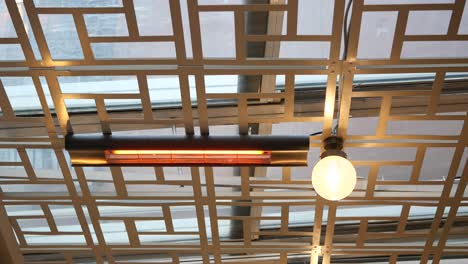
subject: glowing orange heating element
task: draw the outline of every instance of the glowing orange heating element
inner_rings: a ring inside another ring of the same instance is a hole
[[[191,164],[200,163],[203,164],[269,164],[271,161],[271,152],[260,150],[106,150],[106,159],[109,164]]]
[[[195,155],[199,154],[216,155],[216,154],[223,155],[261,155],[266,152],[262,150],[113,150],[110,154],[123,155],[157,155],[159,154],[164,155],[171,154],[175,155],[180,154],[184,154]]]

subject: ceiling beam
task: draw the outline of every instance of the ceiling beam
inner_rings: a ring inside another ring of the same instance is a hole
[[[0,206],[0,263],[5,264],[20,264],[24,263],[23,255],[21,253],[11,226],[4,206]]]

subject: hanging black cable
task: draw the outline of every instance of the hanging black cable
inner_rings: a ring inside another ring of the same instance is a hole
[[[346,61],[348,52],[349,36],[349,29],[350,23],[348,23],[349,12],[350,12],[353,2],[353,0],[349,0],[346,7],[344,16],[343,27],[343,32],[344,48],[343,52],[342,61]],[[339,119],[340,112],[341,96],[341,91],[340,87],[342,84],[342,78],[340,78],[340,82],[337,90],[338,100],[337,104],[338,108],[337,117]],[[337,134],[339,120],[337,120],[336,124],[333,129],[332,132],[333,136]]]
[[[344,49],[343,56],[342,60],[346,60],[348,50],[349,36],[349,29],[350,23],[348,23],[348,19],[349,13],[350,12],[353,1],[354,0],[349,0],[349,1],[346,7],[345,12],[343,26]]]
[[[309,136],[314,136],[319,135],[323,133],[323,131],[318,131],[320,132],[315,132],[310,134]]]

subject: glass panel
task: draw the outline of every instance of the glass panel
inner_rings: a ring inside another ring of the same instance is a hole
[[[234,16],[234,12],[200,12],[200,25],[202,44],[203,57],[229,57],[231,58],[236,56],[235,35]]]
[[[169,4],[169,0],[134,0],[135,10],[139,32],[140,36],[155,35],[173,35],[172,24],[170,8]]]
[[[196,218],[196,213],[195,206],[172,206],[170,209],[173,221],[174,231],[177,232],[198,232],[198,224],[195,218]],[[204,214],[207,215],[209,214]]]
[[[414,58],[414,59],[431,58],[451,58],[455,59],[468,57],[467,41],[408,41],[403,43],[402,53],[401,57],[409,59]]]
[[[373,84],[382,83],[410,82],[433,81],[435,77],[435,73],[399,73],[397,74],[358,74],[354,76],[353,82],[355,85],[368,84],[375,83]],[[465,75],[456,75],[461,78],[464,76],[463,78],[468,77]],[[398,87],[394,89],[401,89]]]
[[[68,190],[66,185],[64,184],[0,184],[2,191],[7,192],[21,193],[24,192],[40,192],[46,195],[63,195],[67,196],[68,194]],[[44,190],[48,190],[45,193]]]
[[[373,5],[384,4],[410,4],[426,4],[431,3],[429,4],[436,3],[454,3],[455,0],[365,0],[365,4]]]
[[[98,206],[99,212],[102,217],[109,217],[116,216],[123,217],[127,216],[132,217],[161,217],[163,216],[161,206]]]
[[[375,160],[397,161],[413,161],[416,153],[416,148],[357,148],[351,147],[346,149],[346,151],[350,160],[369,161]]]
[[[17,150],[15,149],[6,148],[2,148],[1,150],[0,148],[0,162],[16,162],[21,161],[20,157]]]
[[[302,59],[324,59],[329,57],[330,43],[328,42],[321,42],[299,41],[283,41],[281,42],[279,58]]]
[[[84,17],[89,37],[98,36],[128,36],[128,30],[126,21],[125,14],[85,14]]]
[[[0,61],[24,61],[25,59],[21,46],[18,44],[0,44]]]
[[[413,120],[409,121],[388,121],[387,134],[392,135],[435,135],[459,135],[463,126],[463,120]]]
[[[92,0],[69,0],[65,1],[61,0],[34,0],[34,2],[35,6],[40,7],[117,7],[122,6],[122,1],[120,0],[98,0],[100,1]]]
[[[80,42],[76,30],[75,24],[72,15],[64,14],[41,14],[39,17],[40,21],[46,40],[49,49],[53,59],[82,59],[83,55]]]
[[[322,131],[322,125],[324,125],[320,122],[286,122],[282,123],[274,123],[272,126],[272,134],[275,135],[306,135]]]
[[[295,75],[294,82],[295,80],[295,89],[297,89],[303,87],[317,86],[326,85],[327,79],[328,81],[328,76],[324,75]],[[285,85],[285,81],[284,79],[280,79],[276,81],[279,82],[279,80],[281,80],[281,84]]]
[[[35,58],[40,60],[42,58],[39,50],[38,45],[33,32],[28,16],[26,14],[26,10],[23,3],[18,1],[17,2],[18,8],[28,37],[34,54]]]
[[[59,232],[83,232],[77,216],[75,209],[72,205],[50,205],[50,209]]]
[[[427,148],[422,165],[420,176],[420,180],[445,180],[448,175],[449,168],[451,164],[454,152],[454,148]]]
[[[180,85],[178,76],[148,76],[147,80],[148,84],[148,88],[150,93],[151,102],[158,103],[164,102],[168,103],[172,103],[181,102]],[[191,94],[197,92],[194,90],[190,90]]]
[[[204,80],[205,78],[205,85],[206,93],[236,93],[238,92],[238,88],[239,76],[237,75],[205,75]]]
[[[19,179],[23,179],[28,178],[28,176],[23,166],[0,166],[0,178],[6,178],[10,179],[12,178]]]
[[[135,221],[135,225],[138,232],[166,232],[166,229],[165,222],[161,220],[143,220],[139,221]]]
[[[1,23],[0,32],[0,38],[13,38],[17,37],[11,18],[6,5],[5,1],[0,1],[0,19]]]
[[[104,238],[107,244],[129,244],[129,240],[124,223],[122,220],[100,220],[100,224],[103,232]]]
[[[120,110],[137,110],[142,109],[141,103],[141,99],[104,99],[105,106],[107,111]]]
[[[389,58],[391,54],[391,50],[394,36],[395,28],[398,12],[390,12],[387,11],[383,12],[363,12],[361,27],[359,38],[357,57],[361,59],[374,59]]]
[[[401,212],[402,206],[389,206],[383,205],[385,206],[379,205],[381,206],[369,206],[367,207],[363,206],[361,207],[343,206],[338,207],[336,213],[336,217],[370,217],[387,216],[389,217],[394,216],[399,217]]]
[[[379,121],[379,117],[366,117],[364,118],[349,118],[348,125],[348,133],[351,135],[375,135],[377,126]],[[355,98],[352,102],[352,106],[353,106],[357,107],[354,105],[357,104],[358,98]]]
[[[191,39],[190,24],[189,18],[188,11],[187,1],[191,1],[189,0],[180,0],[181,11],[182,21],[184,40],[185,46],[185,50],[187,58],[192,58],[193,56]]]
[[[468,148],[467,146],[464,150],[464,152],[460,162],[456,176],[461,177],[464,169],[465,167],[466,162],[468,161]],[[467,208],[468,210],[468,207]]]
[[[307,0],[298,0],[298,16],[297,35],[331,35],[333,19],[334,7],[335,1],[329,0],[317,0],[313,1]]]
[[[458,34],[468,34],[468,9],[466,5],[465,6],[463,13],[462,18],[459,29]]]
[[[60,234],[62,235],[25,235],[25,238],[28,245],[85,245],[86,241],[83,235],[66,235]]]
[[[222,4],[229,5],[239,5],[246,4],[246,0],[200,0],[198,1],[199,5],[224,5]]]
[[[122,171],[124,178],[124,180],[129,181],[154,181],[157,179],[154,175],[154,168],[136,167],[122,167]]]
[[[60,84],[61,90],[64,93],[81,93],[85,94],[104,93],[139,93],[138,83],[136,77],[137,76],[126,76],[123,75],[119,76],[59,76],[58,80]]]
[[[139,235],[139,239],[143,246],[144,245],[151,245],[152,243],[171,242],[182,242],[195,241],[199,239],[199,235],[194,235],[166,234],[168,235],[162,234],[164,235]]]
[[[45,218],[38,218],[36,219],[18,219],[16,220],[22,231],[27,232],[27,231],[44,232],[49,232],[51,231],[47,221]]]
[[[452,15],[452,11],[411,11],[409,13],[408,22],[406,30],[406,35],[446,35],[450,21]]]
[[[378,180],[385,181],[407,181],[410,179],[413,168],[412,166],[381,166],[379,169],[378,176]]]
[[[97,59],[148,59],[175,58],[176,56],[174,42],[126,42],[124,43],[93,43],[91,44],[94,54]]]
[[[35,173],[38,178],[59,179],[63,179],[63,176],[59,169],[60,169],[55,152],[51,149],[26,149],[28,157],[34,169]]]
[[[42,108],[37,94],[36,89],[31,78],[29,77],[0,77],[3,84],[9,100],[16,114],[21,114],[22,111],[26,111],[37,110],[42,112]]]
[[[44,214],[41,207],[38,205],[5,205],[5,208],[7,212],[8,216],[43,216]]]

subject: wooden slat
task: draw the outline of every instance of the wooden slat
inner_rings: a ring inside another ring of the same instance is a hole
[[[12,20],[15,31],[18,38],[15,43],[20,43],[24,54],[27,61],[33,64],[35,63],[36,59],[34,54],[23,22],[22,17],[17,4],[15,1],[9,0],[11,1],[5,1],[6,6],[10,15],[11,20]],[[14,39],[9,39],[12,40]]]
[[[113,257],[109,249],[104,245],[106,245],[102,229],[100,224],[99,217],[99,212],[95,202],[91,195],[92,195],[86,182],[86,178],[82,167],[77,167],[75,169],[80,185],[80,189],[82,190],[84,202],[86,203],[89,214],[91,221],[98,243],[94,250],[95,250],[96,259],[103,264],[101,255],[105,255],[108,262],[113,263]]]
[[[368,183],[366,191],[366,195],[367,199],[372,199],[373,195],[374,197],[374,192],[378,175],[379,169],[379,167],[377,166],[371,166],[369,172],[368,179]]]
[[[200,25],[199,12],[199,6],[197,5],[197,1],[187,1],[188,10],[188,14],[190,22],[190,32],[192,48],[193,56],[193,62],[197,64],[201,64],[202,62],[203,56]]]
[[[37,181],[37,177],[33,168],[31,162],[25,149],[21,148],[18,148],[18,155],[19,155],[29,179],[33,182]]]
[[[455,0],[455,4],[454,5],[452,14],[448,28],[447,36],[454,36],[458,35],[459,30],[461,21],[462,19],[463,13],[464,7],[465,9],[466,1],[464,0]]]
[[[458,135],[386,135],[387,122],[448,121],[467,122],[466,115],[439,115],[439,113],[464,112],[467,106],[462,83],[456,85],[444,80],[446,74],[468,72],[467,58],[400,59],[404,41],[418,41],[421,45],[429,41],[466,41],[468,36],[458,34],[466,1],[457,0],[450,4],[403,4],[364,5],[365,0],[355,0],[352,11],[348,57],[340,59],[345,0],[334,1],[331,35],[297,35],[298,1],[271,1],[267,4],[218,4],[202,5],[200,1],[169,0],[173,36],[140,36],[133,0],[124,0],[122,7],[58,7],[54,6],[37,8],[34,1],[23,1],[27,14],[23,14],[14,0],[6,0],[7,6],[17,37],[0,38],[0,43],[21,45],[26,58],[24,62],[0,61],[2,82],[4,77],[32,78],[43,112],[34,112],[35,117],[13,109],[4,88],[0,87],[0,106],[2,110],[0,136],[1,148],[18,149],[21,161],[0,161],[2,168],[1,184],[6,188],[0,195],[3,210],[5,205],[38,205],[45,209],[41,216],[14,216],[1,226],[16,231],[22,254],[46,253],[63,254],[66,263],[71,263],[74,257],[88,256],[98,263],[116,263],[115,256],[150,254],[166,254],[175,264],[184,261],[225,263],[234,254],[242,262],[283,263],[309,253],[311,263],[318,264],[321,255],[324,263],[330,263],[335,255],[350,258],[357,255],[369,258],[376,255],[387,256],[390,263],[396,263],[400,255],[421,255],[423,264],[432,257],[437,264],[444,255],[466,254],[466,247],[446,245],[448,238],[461,238],[466,230],[456,226],[458,208],[468,205],[463,199],[466,177],[455,183],[456,166],[460,166],[466,146],[466,128]],[[196,133],[195,126],[200,127],[200,134],[208,135],[214,125],[238,125],[240,134],[249,134],[249,123],[260,134],[271,134],[277,124],[322,122],[323,135],[311,137],[310,149],[322,148],[320,140],[331,135],[337,108],[339,123],[338,134],[345,137],[345,147],[359,149],[382,148],[413,148],[417,151],[414,160],[352,160],[354,166],[369,166],[370,170],[367,180],[359,180],[358,187],[350,197],[338,202],[327,202],[313,192],[310,178],[302,178],[302,170],[286,167],[278,168],[282,173],[281,178],[267,179],[267,168],[241,169],[241,177],[214,175],[213,168],[204,168],[205,174],[200,176],[199,168],[191,168],[192,180],[186,180],[183,175],[165,175],[162,167],[154,167],[155,179],[125,181],[121,169],[115,166],[111,170],[113,179],[99,178],[101,174],[96,170],[85,176],[82,167],[75,168],[76,179],[66,160],[63,137],[67,133],[104,133],[152,129],[185,127],[187,136]],[[357,58],[363,12],[399,12],[391,57],[371,60]],[[236,58],[203,58],[199,12],[229,12],[234,15],[235,37],[236,52]],[[82,60],[52,59],[44,34],[38,14],[59,14],[73,17],[84,56]],[[177,56],[172,59],[136,59],[94,60],[90,42],[174,42]],[[139,90],[134,93],[63,93],[57,76],[125,76],[137,76]],[[446,35],[405,35],[408,13],[415,11],[450,10],[452,14]],[[208,75],[262,75],[260,93],[206,93],[204,78]],[[427,148],[456,148],[446,181],[421,181],[419,177]],[[129,36],[89,37],[82,15],[91,14],[125,14]],[[178,76],[182,101],[180,106],[152,105],[146,76]],[[433,85],[369,86],[356,83],[356,74],[406,74],[437,73]],[[290,59],[279,58],[281,41],[320,41],[330,43],[329,58],[316,60],[306,58]],[[59,231],[49,209],[54,205],[72,205],[82,230],[78,232]],[[387,206],[401,206],[401,215],[336,217],[337,208]],[[85,245],[27,245],[24,235],[84,235]],[[155,207],[162,208],[163,216],[139,215],[100,215],[98,205]],[[58,161],[58,171],[37,170],[24,150],[31,149],[53,149]],[[100,221],[124,221],[129,239],[129,245],[114,245],[105,240]],[[413,206],[438,207],[431,228],[408,233],[413,224],[410,210]],[[374,117],[378,114],[379,121],[375,135],[347,135],[350,117]],[[268,12],[268,30],[266,35],[246,35],[245,12]],[[195,206],[197,222],[199,232],[174,230],[173,216],[183,212],[182,206]],[[410,166],[414,169],[408,181],[386,181],[377,179],[380,166]],[[298,231],[288,217],[296,213],[292,206],[315,206],[310,225],[314,231]],[[139,235],[170,235],[181,237],[199,234],[200,242],[140,244]],[[238,241],[221,241],[219,221],[243,221],[243,238]],[[106,112],[104,99],[141,99],[141,109]],[[64,104],[64,99],[95,100],[97,111],[90,113],[72,113]],[[177,185],[192,186],[190,191],[133,192],[128,196],[127,185],[154,185],[171,188]],[[20,231],[17,219],[47,219],[52,232]],[[326,87],[301,89],[294,79],[299,75],[327,75]],[[26,192],[9,191],[11,187],[30,187],[38,184],[66,184],[67,191],[41,190]],[[137,232],[135,221],[165,221],[166,231]],[[251,208],[249,216],[217,216],[221,206],[244,206]],[[265,58],[247,58],[246,42],[265,42]],[[335,224],[340,221],[358,221],[360,225],[355,234],[342,235]],[[372,230],[375,222],[392,222],[398,229],[389,233]],[[35,60],[27,30],[34,33],[43,61]],[[259,225],[260,220],[273,220],[282,223],[276,230],[262,230]],[[115,183],[116,194],[97,188],[91,193],[90,185]],[[263,206],[272,206],[281,210],[281,216],[261,216]],[[196,84],[196,103],[192,105],[188,80],[194,76]],[[3,166],[22,166],[29,177],[21,179],[15,170]],[[286,76],[284,91],[277,89],[276,80],[278,75]],[[190,38],[194,58],[187,58],[185,37]],[[390,111],[393,97],[403,97],[403,103]],[[265,261],[254,258],[257,254],[274,254],[273,258]],[[286,11],[288,17],[287,35],[281,35]],[[26,28],[20,15],[27,15],[32,28]],[[339,89],[340,103],[336,104],[337,76],[340,76]],[[227,105],[217,103],[230,98],[238,103]],[[429,103],[411,99],[416,96],[430,98]],[[41,77],[46,79],[50,91],[43,90]],[[328,209],[328,221],[322,224],[322,215]],[[448,205],[451,209],[446,220],[443,213]],[[90,121],[89,115],[99,115],[100,120]],[[211,230],[206,230],[205,219],[209,217]],[[424,239],[427,245],[409,244]],[[50,106],[47,97],[50,92],[54,106]],[[238,191],[230,191],[228,187],[238,187]],[[69,122],[71,114],[75,125]],[[384,244],[390,241],[401,244]],[[437,246],[432,242],[439,238]],[[57,131],[56,122],[62,131]]]
[[[138,74],[137,77],[138,85],[141,97],[142,107],[144,115],[144,119],[149,121],[153,119],[153,115],[151,98],[150,97],[147,79],[147,76],[143,74]]]
[[[323,249],[322,248],[323,254],[323,258],[322,263],[325,264],[330,264],[331,262],[332,246],[334,234],[335,222],[336,212],[337,206],[334,204],[330,204],[328,207],[328,214],[327,225],[325,235],[325,239]]]
[[[77,33],[80,41],[81,46],[85,60],[89,62],[90,61],[94,60],[94,56],[88,36],[88,34],[86,24],[82,15],[80,14],[74,14],[73,17],[76,28]]]
[[[127,36],[98,36],[88,37],[89,42],[94,43],[98,43],[102,42],[106,43],[123,42],[170,42],[174,41],[174,36],[167,35],[163,35],[159,36],[133,36],[135,37]]]
[[[241,61],[245,60],[246,56],[247,56],[246,49],[247,43],[245,40],[245,13],[241,11],[239,11],[234,13],[235,23],[235,37],[236,43],[235,48],[236,46],[236,59]]]
[[[134,2],[133,0],[123,0],[123,9],[125,10],[125,14],[128,31],[130,38],[135,39],[137,39],[139,35],[139,31],[138,26],[136,15],[135,13]]]
[[[287,15],[287,35],[292,36],[296,36],[297,34],[298,14],[298,0],[289,0],[287,4],[288,8]]]
[[[11,227],[5,208],[2,203],[0,207],[0,262],[8,264],[10,263],[14,264],[18,263],[24,263],[24,258],[21,251],[19,246],[16,241],[15,234],[13,230],[19,235],[18,240],[22,245],[26,245],[26,241],[19,230],[19,226],[17,226],[17,223],[13,225],[14,228]]]
[[[384,96],[382,99],[380,112],[379,115],[379,122],[376,131],[376,135],[381,137],[386,135],[387,125],[388,116],[390,115],[392,101],[392,97],[388,96]]]
[[[411,207],[408,205],[402,207],[402,210],[397,230],[398,233],[402,233],[405,232],[408,220],[410,209]]]
[[[52,65],[52,59],[50,51],[48,46],[46,40],[44,33],[41,27],[41,25],[37,11],[40,11],[35,6],[33,1],[24,1],[23,3],[30,23],[31,25],[34,36],[38,45],[39,50],[41,54],[42,62],[42,66],[47,66]]]
[[[198,73],[195,77],[196,86],[197,100],[197,108],[199,116],[198,120],[200,128],[200,131],[201,135],[208,135],[209,133],[209,128],[207,102],[207,97],[205,87],[205,83],[204,76]]]
[[[211,237],[212,241],[213,249],[214,260],[215,264],[219,264],[222,263],[220,243],[220,238],[218,222],[218,218],[216,204],[216,198],[215,185],[213,173],[213,167],[205,167],[204,170],[205,172],[206,186],[208,198],[208,206],[210,219],[211,233]]]
[[[104,8],[100,7],[38,7],[36,8],[35,8],[37,13],[40,14],[75,14],[73,13],[80,14],[114,14],[123,13],[127,10],[121,7],[108,7]],[[25,5],[30,1],[24,1]],[[129,0],[125,0],[124,3]]]
[[[390,56],[393,61],[398,61],[400,58],[403,45],[404,38],[409,14],[409,9],[399,10],[394,36],[393,43],[391,51],[391,56]]]
[[[441,93],[445,79],[445,73],[443,72],[437,72],[435,76],[435,79],[433,83],[432,92],[430,99],[429,106],[428,104],[427,114],[431,116],[435,116],[438,110],[439,106]]]
[[[109,125],[107,111],[105,106],[104,99],[100,98],[95,100],[96,108],[101,124],[102,133],[105,134],[111,134],[111,129]]]
[[[117,194],[120,198],[124,198],[128,196],[128,195],[122,170],[120,167],[111,167],[110,169],[114,183],[115,189]]]
[[[448,173],[447,179],[442,192],[440,198],[431,228],[424,247],[424,253],[421,258],[421,264],[427,263],[430,255],[431,255],[431,251],[429,250],[432,246],[438,232],[440,223],[442,219],[446,205],[450,195],[458,168],[460,164],[461,160],[468,138],[468,114],[464,117],[466,117],[463,128],[460,134],[460,139],[455,150]],[[464,172],[467,171],[466,167]]]
[[[8,98],[8,96],[4,87],[1,81],[0,82],[0,106],[2,113],[3,116],[9,119],[13,119],[15,118],[15,114]]]
[[[415,183],[419,180],[419,178],[426,151],[426,147],[424,146],[419,146],[417,149],[415,160],[415,164],[411,167],[413,167],[412,173],[410,178],[410,182]]]
[[[173,225],[171,211],[169,206],[162,206],[163,213],[166,229],[167,232],[170,233],[174,233],[174,227]]]
[[[429,10],[450,10],[454,8],[453,4],[393,4],[395,5],[389,4],[382,4],[380,5],[365,5],[363,8],[364,11],[382,11],[405,10],[409,10],[413,11],[418,10],[418,11]]]
[[[319,252],[318,247],[319,247],[321,242],[320,240],[321,236],[322,226],[323,206],[322,200],[319,198],[315,207],[314,221],[313,230],[312,246],[313,250],[310,257],[310,263],[317,264],[318,264],[319,256],[320,254],[321,256],[321,252]]]
[[[185,133],[189,135],[194,134],[193,123],[192,110],[192,106],[189,86],[188,75],[182,74],[184,75],[179,75],[179,79],[181,96],[182,106],[184,117]]]
[[[169,1],[170,7],[172,26],[174,34],[174,36],[176,52],[177,59],[179,64],[185,64],[186,56],[185,44],[184,39],[184,32],[183,30],[182,19],[180,1],[176,1],[172,0],[173,1]]]
[[[200,182],[199,168],[192,167],[191,172],[193,184],[193,188],[196,212],[198,228],[200,240],[201,251],[203,262],[205,264],[209,264],[208,247],[208,241],[205,223],[204,209],[203,207],[201,183]]]
[[[140,244],[140,242],[137,229],[134,221],[129,219],[125,219],[124,222],[130,245],[134,247],[138,247]]]
[[[368,225],[368,221],[364,219],[363,218],[360,222],[358,236],[358,240],[356,241],[356,245],[359,247],[363,247],[365,242],[367,233]]]
[[[200,5],[198,8],[199,11],[207,12],[228,11],[236,11],[240,12],[253,11],[288,11],[288,6],[286,5],[281,5],[259,4],[236,5],[234,5],[224,4],[222,5]]]

